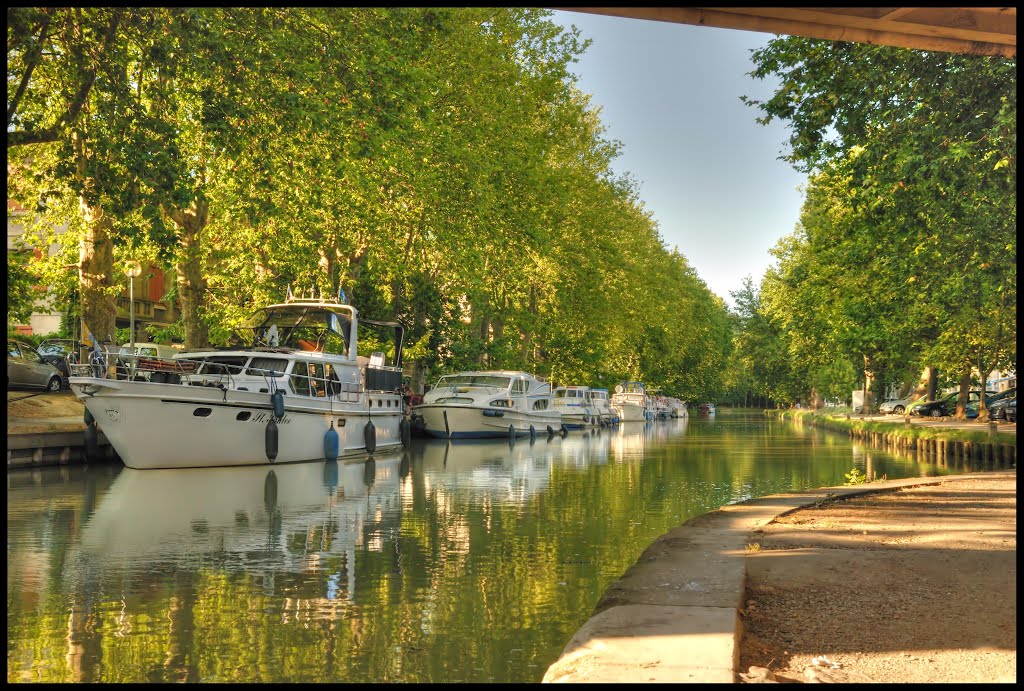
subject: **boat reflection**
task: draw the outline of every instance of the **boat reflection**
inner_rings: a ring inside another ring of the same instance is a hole
[[[519,503],[548,488],[550,469],[554,456],[564,439],[556,436],[550,438],[540,436],[533,440],[521,438],[509,442],[490,440],[425,440],[411,448],[411,458],[422,471],[424,487],[428,490],[442,488],[449,493],[468,490],[475,494],[484,493],[493,501]]]
[[[611,431],[611,455],[616,462],[636,463],[643,460],[645,447],[663,444],[668,441],[685,435],[689,421],[688,417],[679,418],[640,422],[630,422],[620,423],[618,427]]]
[[[560,441],[553,459],[554,465],[579,470],[595,465],[605,465],[608,461],[614,430],[593,427],[576,433],[571,433]]]
[[[380,550],[373,540],[383,523],[395,521],[401,509],[399,477],[409,469],[403,452],[393,452],[357,463],[336,461],[279,465],[272,468],[257,466],[193,469],[123,469],[84,527],[72,558],[68,560],[69,576],[95,577],[103,572],[142,573],[165,568],[196,568],[200,566],[256,564],[274,571],[302,572],[315,567],[323,557],[359,547]]]

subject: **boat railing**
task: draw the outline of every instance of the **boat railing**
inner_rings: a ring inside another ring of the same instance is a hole
[[[158,377],[157,381],[163,380],[169,383],[187,383],[189,377],[195,374],[201,362],[188,360],[140,355],[114,351],[99,353],[93,351],[90,356],[88,362],[69,365],[72,376],[122,380],[151,381],[154,374],[174,375],[172,382],[172,377]]]
[[[262,383],[259,392],[271,392],[278,389],[290,390],[292,395],[315,398],[327,398],[344,403],[361,403],[363,393],[398,393],[401,386],[401,369],[391,367],[367,368],[368,375],[376,377],[372,386],[361,387],[356,382],[341,382],[333,374],[322,376],[294,373],[286,375],[282,371],[249,367],[235,364],[196,359],[143,356],[121,352],[107,352],[103,354],[93,352],[89,362],[69,365],[72,376],[129,381],[216,387],[224,389],[247,391],[245,376],[258,377]],[[286,377],[290,380],[287,389],[277,380]]]

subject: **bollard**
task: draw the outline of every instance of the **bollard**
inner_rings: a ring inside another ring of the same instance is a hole
[[[993,421],[988,421],[988,436],[989,440],[994,442],[996,438],[997,432],[997,424]]]

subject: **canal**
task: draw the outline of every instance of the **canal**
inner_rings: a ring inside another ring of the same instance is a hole
[[[231,469],[133,470],[111,465],[8,471],[8,682],[538,682],[603,594],[656,537],[694,516],[756,496],[841,484],[853,467],[891,479],[969,471],[920,463],[915,458],[852,443],[847,436],[755,415],[724,410],[717,417],[634,423],[613,431],[573,432],[566,437],[448,443],[441,440],[417,440],[404,452],[365,462],[316,463]]]

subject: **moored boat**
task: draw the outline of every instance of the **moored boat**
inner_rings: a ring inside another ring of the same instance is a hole
[[[527,372],[498,370],[494,371],[466,371],[441,377],[435,386],[423,396],[423,401],[413,411],[419,425],[431,436],[451,439],[550,434],[564,431],[561,414],[554,406],[550,386],[546,381]]]
[[[593,415],[591,409],[590,387],[582,386],[558,386],[553,393],[553,407],[561,413],[562,423],[567,429],[582,429],[597,423],[597,419]]]
[[[611,405],[618,415],[621,422],[633,422],[650,420],[652,416],[649,398],[646,393],[644,384],[636,381],[628,381],[615,387],[615,392],[611,398]]]
[[[699,411],[700,415],[705,416],[714,416],[716,412],[715,404],[711,403],[702,403],[699,407]]]
[[[611,405],[608,390],[603,388],[592,388],[590,391],[592,407],[594,413],[598,418],[598,423],[606,426],[618,424],[619,418],[617,411]]]
[[[668,400],[668,404],[671,418],[675,419],[688,417],[688,411],[685,403],[678,398],[670,397]]]
[[[227,349],[199,349],[180,353],[169,359],[98,353],[92,362],[74,366],[70,386],[127,467],[140,469],[251,465],[325,460],[398,448],[408,436],[400,390],[403,327],[396,323],[359,319],[356,308],[335,299],[289,297],[286,302],[259,309]],[[366,358],[357,352],[360,327],[378,331],[375,342],[389,344]]]

